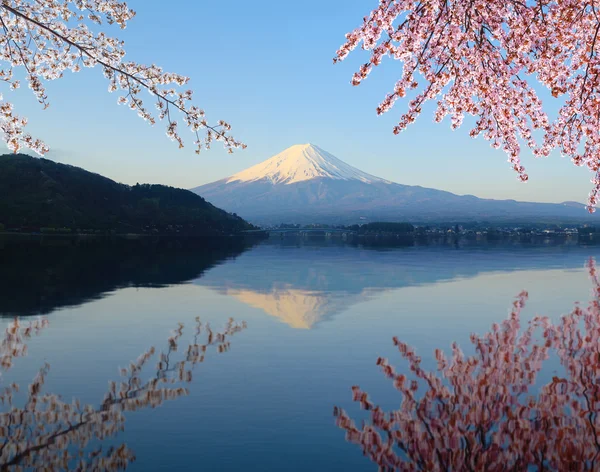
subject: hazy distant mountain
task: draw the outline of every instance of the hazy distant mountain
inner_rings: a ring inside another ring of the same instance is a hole
[[[455,221],[534,222],[598,222],[600,217],[588,214],[583,204],[572,202],[558,204],[519,202],[512,200],[481,199],[471,195],[460,196],[449,192],[417,186],[402,185],[367,174],[345,163],[331,154],[311,144],[293,146],[265,161],[230,177],[191,189],[215,205],[238,214],[254,223],[265,224],[275,224],[283,222],[304,223],[326,222],[339,223],[352,223],[370,221],[394,221],[409,220],[413,222]]]

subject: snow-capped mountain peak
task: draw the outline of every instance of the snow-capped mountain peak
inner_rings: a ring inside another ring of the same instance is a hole
[[[311,223],[356,224],[378,221],[447,222],[486,221],[502,221],[508,224],[527,224],[549,218],[559,221],[580,222],[600,221],[600,215],[592,216],[583,209],[583,205],[567,202],[560,204],[517,202],[513,200],[498,200],[480,199],[471,195],[462,196],[435,189],[390,182],[365,173],[345,163],[329,153],[311,144],[293,146],[263,162],[230,177],[191,189],[216,206],[237,214],[256,224],[273,225],[284,223],[307,224]]]
[[[238,182],[250,182],[268,179],[272,184],[291,184],[312,179],[323,178],[338,180],[356,180],[366,183],[391,183],[361,171],[349,165],[315,145],[309,144],[294,145],[265,161],[236,174],[227,179],[227,183]]]

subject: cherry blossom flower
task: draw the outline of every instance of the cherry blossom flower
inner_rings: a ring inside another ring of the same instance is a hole
[[[370,400],[369,396],[357,386],[352,387],[352,398],[370,413],[370,421],[359,427],[342,409],[336,407],[334,412],[338,426],[346,431],[346,439],[360,446],[364,454],[379,466],[379,470],[424,471],[514,470],[591,471],[600,469],[600,361],[598,351],[600,343],[600,287],[593,259],[588,266],[594,286],[592,300],[587,308],[576,305],[573,311],[554,324],[546,317],[536,317],[522,330],[520,312],[527,298],[526,291],[519,295],[508,318],[483,335],[470,335],[476,354],[467,357],[455,343],[448,359],[442,350],[436,349],[437,372],[429,372],[421,367],[421,359],[413,348],[394,337],[394,343],[410,368],[406,372],[397,372],[385,358],[376,362],[402,396],[399,409],[386,412]],[[553,376],[552,381],[540,386],[535,383],[543,365],[550,355],[557,355],[565,374]]]
[[[156,119],[167,121],[167,136],[183,148],[183,140],[178,132],[176,114],[181,114],[183,123],[194,133],[197,154],[203,148],[209,148],[214,140],[220,141],[229,152],[246,146],[229,135],[230,125],[222,120],[212,126],[207,120],[203,110],[191,104],[192,90],[178,91],[190,81],[188,77],[164,71],[159,65],[147,65],[125,60],[124,42],[101,31],[96,33],[89,28],[94,25],[115,24],[124,29],[136,13],[124,2],[117,0],[0,0],[0,60],[6,64],[0,68],[0,80],[9,84],[11,89],[16,89],[21,85],[14,77],[14,70],[20,68],[24,71],[29,87],[43,107],[49,106],[44,82],[61,78],[66,71],[79,72],[84,67],[99,67],[108,81],[108,92],[122,91],[124,95],[119,96],[118,103],[127,105],[143,119],[154,126]],[[10,150],[17,152],[23,148],[28,148],[43,156],[49,149],[44,142],[24,132],[27,119],[14,114],[13,105],[0,95],[0,126],[2,137]],[[146,89],[156,101],[157,116],[148,108],[141,94]]]
[[[125,413],[146,408],[155,408],[167,401],[178,398],[189,393],[185,385],[191,382],[193,369],[205,360],[205,356],[211,345],[219,353],[227,351],[229,347],[229,338],[246,327],[245,323],[239,324],[230,319],[223,332],[215,332],[197,318],[193,339],[186,347],[181,347],[184,328],[181,323],[167,340],[167,349],[158,355],[156,367],[148,380],[144,379],[144,368],[157,355],[154,348],[149,349],[126,367],[120,370],[121,382],[111,381],[108,389],[99,405],[83,405],[77,400],[67,403],[57,395],[43,392],[44,383],[51,367],[47,363],[28,387],[24,404],[16,399],[20,387],[14,383],[0,391],[0,469],[5,470],[43,469],[48,470],[124,470],[135,457],[135,453],[124,444],[104,449],[95,444],[113,436],[124,429]],[[18,319],[8,327],[0,347],[0,357],[4,369],[11,368],[12,359],[26,354],[25,340],[47,326],[46,320],[40,320],[28,325],[22,325]]]
[[[378,115],[389,111],[397,100],[415,91],[393,132],[399,134],[420,115],[425,101],[437,100],[436,123],[450,115],[452,129],[459,128],[466,114],[477,118],[470,136],[482,135],[495,148],[502,148],[521,182],[529,179],[520,160],[522,142],[538,157],[546,157],[555,148],[579,166],[586,166],[594,173],[593,186],[588,202],[588,211],[593,212],[600,193],[600,124],[600,6],[593,0],[379,0],[379,6],[365,17],[362,25],[346,35],[346,41],[337,52],[334,62],[342,61],[359,45],[371,55],[353,76],[352,85],[358,85],[388,57],[402,62],[402,73],[392,92],[387,95],[377,108]],[[535,83],[547,88],[553,97],[560,99],[561,107],[555,120],[550,120],[534,87]],[[534,140],[536,130],[544,137],[540,144]]]

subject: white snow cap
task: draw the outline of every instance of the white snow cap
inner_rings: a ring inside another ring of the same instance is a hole
[[[326,151],[312,144],[294,145],[265,161],[236,174],[230,177],[227,182],[248,182],[267,179],[276,184],[289,184],[319,178],[326,178],[338,180],[357,180],[367,183],[392,183],[385,180],[363,172],[347,164]]]

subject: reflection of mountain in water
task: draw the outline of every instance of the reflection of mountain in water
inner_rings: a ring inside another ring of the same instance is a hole
[[[248,305],[258,308],[296,328],[308,328],[367,299],[377,292],[474,276],[486,272],[530,269],[581,268],[587,258],[595,253],[600,254],[600,248],[523,246],[485,246],[468,248],[442,247],[415,247],[382,251],[324,243],[300,247],[268,242],[247,251],[244,245],[179,248],[122,242],[110,244],[47,246],[6,244],[0,248],[0,316],[43,314],[62,307],[78,305],[99,298],[112,291],[126,287],[157,287],[191,281],[236,298]]]
[[[8,243],[0,248],[0,316],[22,316],[48,313],[58,308],[78,305],[99,298],[116,289],[127,287],[157,287],[181,283],[198,278],[208,269],[228,259],[238,255],[246,248],[240,243],[224,246],[177,248],[153,244],[121,241],[110,243],[99,243],[75,246],[67,244],[49,246],[36,243]]]
[[[445,247],[415,247],[383,251],[335,245],[289,246],[268,242],[245,253],[235,260],[214,268],[196,283],[234,297],[246,304],[258,308],[295,328],[308,328],[367,299],[375,292],[471,277],[487,272],[502,271],[567,268],[582,268],[585,261],[592,253],[600,254],[600,249],[571,246],[486,246],[465,248]]]
[[[232,296],[248,305],[261,309],[266,313],[278,318],[292,327],[300,329],[309,329],[321,320],[333,314],[342,312],[365,297],[367,293],[349,294],[343,292],[335,293],[297,289],[287,285],[273,288],[272,292],[259,292],[246,289],[230,288],[219,289],[219,292]]]

